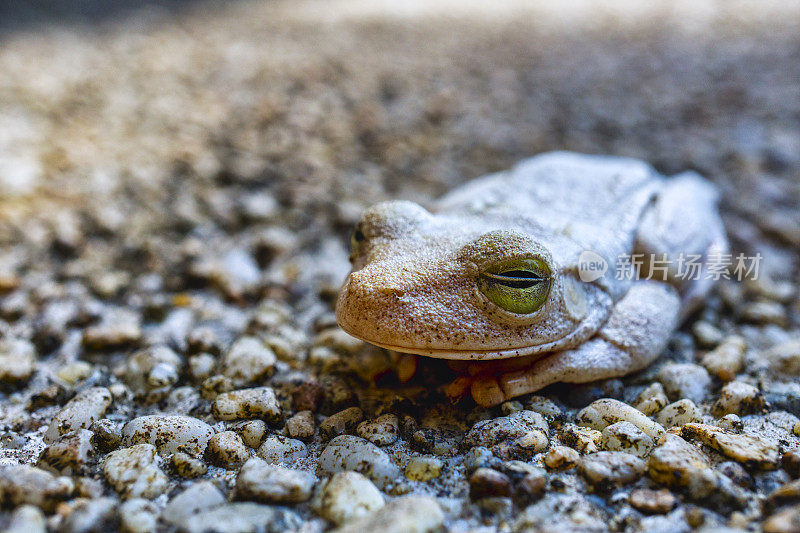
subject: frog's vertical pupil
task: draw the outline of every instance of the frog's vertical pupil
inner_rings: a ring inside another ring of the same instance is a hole
[[[353,235],[354,240],[357,242],[361,242],[365,240],[365,236],[363,232],[359,229],[356,229]]]

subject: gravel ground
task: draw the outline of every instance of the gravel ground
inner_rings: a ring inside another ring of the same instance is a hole
[[[692,529],[798,531],[800,520],[800,311],[797,266],[800,231],[800,8],[778,3],[613,3],[601,8],[575,1],[561,7],[501,1],[490,11],[475,5],[406,3],[381,10],[368,2],[189,3],[179,15],[151,9],[89,25],[43,25],[4,33],[0,45],[0,499],[0,527],[13,531],[323,531],[495,531],[687,531]],[[486,411],[465,398],[454,406],[443,397],[440,366],[400,386],[388,353],[351,339],[336,327],[331,307],[346,272],[349,230],[365,206],[390,197],[426,202],[459,183],[552,148],[633,156],[650,161],[665,174],[694,168],[718,184],[723,194],[723,214],[735,251],[764,256],[758,281],[724,281],[702,311],[676,333],[662,359],[638,375],[581,386],[555,386]]]

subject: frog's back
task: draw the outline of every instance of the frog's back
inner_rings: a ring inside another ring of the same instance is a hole
[[[613,218],[641,203],[642,190],[651,191],[660,178],[651,167],[640,160],[620,157],[589,155],[566,152],[551,152],[522,161],[510,170],[488,175],[470,182],[454,190],[439,200],[439,210],[473,213],[494,209],[512,209],[546,226],[554,224],[561,225],[563,220],[586,220],[596,226],[609,215]],[[646,197],[653,192],[645,192]]]
[[[566,152],[552,152],[524,160],[510,170],[486,176],[465,184],[441,198],[438,204],[438,212],[472,216],[513,215],[528,222],[537,228],[536,234],[545,231],[555,236],[567,237],[585,249],[591,249],[611,259],[614,255],[630,251],[642,211],[655,195],[662,179],[647,163],[630,158],[589,155]]]

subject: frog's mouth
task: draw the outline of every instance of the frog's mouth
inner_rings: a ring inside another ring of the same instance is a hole
[[[502,359],[527,356],[539,353],[544,353],[553,350],[549,349],[549,345],[537,345],[526,347],[520,347],[508,349],[496,350],[489,349],[487,350],[462,350],[425,348],[411,347],[388,344],[369,339],[355,333],[343,327],[348,334],[365,342],[385,349],[408,354],[413,354],[441,359],[456,360],[470,360],[474,361]]]

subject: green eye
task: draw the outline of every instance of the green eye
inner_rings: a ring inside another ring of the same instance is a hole
[[[355,250],[366,238],[362,230],[357,226],[351,235],[350,244],[351,250]]]
[[[350,250],[349,259],[352,265],[356,258],[359,253],[359,249],[364,241],[367,239],[359,224],[354,230],[351,235],[350,242]]]
[[[480,274],[478,285],[481,291],[497,306],[507,311],[518,314],[530,314],[539,309],[545,302],[550,290],[552,279],[552,274],[548,266],[540,258],[520,258],[494,265]]]

